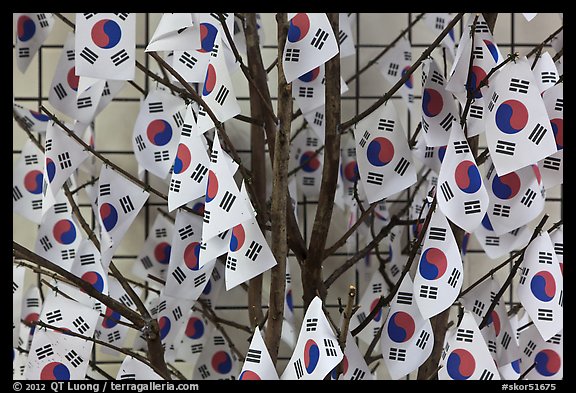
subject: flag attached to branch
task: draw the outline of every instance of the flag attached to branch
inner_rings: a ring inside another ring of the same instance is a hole
[[[44,176],[44,168],[45,158],[42,152],[32,141],[28,140],[23,147],[19,159],[14,165],[13,174],[13,212],[20,214],[23,217],[39,225],[42,218],[42,208]]]
[[[546,109],[528,60],[524,57],[503,67],[491,82],[486,94],[486,133],[487,145],[497,173],[501,176],[525,167],[547,157],[556,152],[556,144]]]
[[[369,203],[373,203],[405,189],[416,182],[416,174],[405,133],[399,120],[395,108],[391,102],[381,106],[379,110],[360,122],[354,131],[354,137],[356,144],[357,162],[361,181]]]
[[[96,212],[101,230],[101,247],[100,251],[103,265],[106,272],[113,255],[117,247],[146,201],[150,194],[106,165],[102,165],[101,169],[98,184],[99,191],[98,196],[98,212]]]
[[[76,254],[71,266],[70,272],[88,283],[97,291],[102,294],[108,295],[108,275],[101,264],[100,252],[92,242],[88,239],[82,239],[76,251]],[[104,305],[97,301],[98,305],[98,311],[103,311]]]
[[[537,165],[531,165],[501,176],[496,173],[495,168],[490,157],[485,164],[487,168],[485,185],[489,195],[488,217],[495,234],[499,236],[525,225],[538,216],[544,208],[546,191]]]
[[[23,299],[24,290],[25,268],[24,266],[19,266],[13,265],[13,311],[13,347],[17,347],[19,344],[21,320]]]
[[[13,17],[16,28],[16,43],[15,48],[17,57],[16,64],[21,73],[25,73],[32,60],[40,48],[51,32],[54,26],[54,18],[52,13],[14,13]]]
[[[200,311],[191,310],[186,318],[186,323],[182,337],[181,343],[176,350],[177,350],[177,358],[195,364],[203,350],[207,340],[212,336],[212,329],[215,329],[214,325],[207,320]]]
[[[295,349],[280,379],[285,380],[322,380],[337,365],[341,362],[344,356],[337,339],[324,313],[322,306],[322,302],[319,297],[315,297],[310,304],[304,318]]]
[[[194,367],[192,379],[211,380],[234,379],[238,374],[238,361],[235,355],[232,351],[228,342],[224,336],[216,329],[214,328],[212,336],[206,343],[204,349]]]
[[[543,232],[534,239],[525,250],[524,259],[521,265],[522,269],[519,284],[517,288],[517,294],[520,301],[534,322],[543,339],[547,340],[562,330],[563,326],[563,277],[550,236],[547,232]]]
[[[31,132],[45,133],[50,118],[46,115],[34,110],[25,107],[21,105],[14,102],[13,105],[13,109],[17,114],[17,115],[27,127]]]
[[[21,315],[21,319],[29,324],[38,321],[42,308],[42,299],[40,295],[40,291],[37,286],[31,285],[26,291],[23,298]],[[24,343],[24,349],[28,349],[30,345],[35,329],[26,327],[27,330],[29,330],[28,340]]]
[[[522,373],[526,372],[533,364],[534,368],[525,375],[526,380],[563,380],[563,330],[562,330],[546,341],[542,338],[536,326],[531,326],[520,333],[520,347],[522,351],[521,363],[521,369]]]
[[[184,122],[182,115],[186,104],[182,99],[160,89],[155,89],[150,91],[146,98],[142,103],[134,126],[132,142],[134,153],[139,164],[145,169],[162,179],[166,178],[174,162],[178,145],[180,129]]]
[[[467,232],[473,232],[480,224],[488,208],[489,197],[482,180],[482,176],[478,168],[463,131],[459,124],[455,122],[452,127],[443,163],[440,169],[438,180],[440,193],[438,193],[438,206],[449,220]]]
[[[322,145],[322,141],[313,130],[307,127],[295,137],[290,146],[290,153],[289,170],[296,170],[297,187],[305,196],[312,198],[318,197],[320,188],[323,169],[323,150],[319,151]]]
[[[387,52],[379,59],[378,63],[380,68],[380,72],[392,87],[405,75],[412,65],[412,51],[410,42],[404,35],[393,47],[389,48]],[[413,106],[414,96],[414,86],[413,75],[411,75],[401,87],[399,91],[408,109],[411,111]]]
[[[556,85],[558,78],[558,71],[553,59],[547,50],[540,55],[533,68],[534,77],[539,89],[540,93],[542,93],[548,89]],[[532,57],[530,60],[533,61]]]
[[[430,318],[450,307],[457,298],[463,282],[463,269],[461,255],[453,233],[448,221],[440,209],[436,209],[433,213],[424,240],[420,259],[414,281],[414,294],[421,313],[424,318]]]
[[[199,48],[201,43],[200,36],[200,29],[194,13],[164,13],[163,14],[146,48],[146,52],[153,51],[185,50],[195,48]]]
[[[342,362],[342,372],[337,375],[339,364],[332,371],[330,375],[332,380],[373,380],[374,378],[363,356],[349,330],[347,333],[346,345]]]
[[[361,186],[358,167],[357,163],[355,142],[353,136],[347,133],[341,135],[340,173],[342,178],[343,193],[343,197],[345,205],[352,209],[354,202],[354,185]]]
[[[543,183],[545,188],[548,189],[563,183],[563,83],[559,83],[545,91],[542,96],[547,112],[552,130],[555,138],[557,151],[551,155],[538,162],[538,165],[542,174]]]
[[[193,300],[187,300],[171,297],[161,293],[158,301],[156,317],[158,321],[160,332],[159,332],[161,341],[164,348],[164,357],[167,362],[173,362],[176,358],[177,348],[182,338],[187,321],[187,317],[193,304]]]
[[[292,82],[292,94],[298,107],[300,108],[302,112],[309,112],[325,105],[325,65],[323,64],[315,68],[300,76]],[[348,91],[348,87],[344,80],[341,78],[341,87],[340,92],[342,94]]]
[[[292,287],[291,282],[292,282],[290,270],[291,270],[289,260],[286,260],[285,289],[282,330],[281,334],[281,338],[288,346],[292,351],[295,347],[297,336],[295,326],[295,322],[294,307],[292,293]]]
[[[136,14],[132,13],[76,13],[76,35],[75,46],[78,57],[77,62],[78,70],[76,74],[101,79],[124,80],[133,80],[135,75],[136,23]]]
[[[416,145],[412,149],[412,155],[419,161],[427,167],[434,171],[437,175],[440,171],[440,168],[444,159],[445,153],[446,153],[447,145],[438,146],[434,147],[432,146],[428,146],[424,138],[418,138]]]
[[[121,364],[117,375],[115,380],[163,380],[164,378],[154,371],[150,366],[135,358],[131,356],[126,356]]]
[[[282,58],[283,68],[287,83],[293,82],[292,81],[328,61],[339,52],[338,41],[333,31],[329,20],[325,13],[298,13],[289,19],[289,26],[286,44]]]
[[[413,296],[413,284],[410,276],[406,275],[391,303],[389,313],[383,328],[383,332],[380,342],[383,359],[392,379],[399,379],[415,370],[430,356],[434,343],[434,335],[430,321],[422,316]]]
[[[438,380],[500,380],[500,375],[492,358],[485,342],[472,315],[469,311],[465,311],[461,321],[456,330],[447,335],[440,362],[441,367],[438,372]]]
[[[451,13],[425,13],[424,18],[426,25],[434,32],[434,36],[438,36],[446,27],[454,17]],[[456,50],[456,38],[454,32],[454,27],[448,33],[441,41],[442,45],[446,50],[449,59],[454,59]]]
[[[520,249],[527,245],[530,239],[530,232],[526,225],[515,229],[513,231],[504,233],[500,235],[496,235],[488,214],[485,214],[479,226],[473,231],[474,235],[487,256],[491,259],[497,259],[507,254],[513,250]]]
[[[171,258],[171,254],[174,224],[161,214],[157,214],[153,224],[137,258],[137,262],[135,263],[132,271],[135,275],[144,279],[149,279],[148,274],[165,280],[169,262]]]
[[[447,144],[452,126],[452,123],[458,119],[458,113],[455,101],[451,93],[446,90],[446,81],[435,60],[432,58],[424,62],[423,74],[422,99],[422,128],[427,146],[442,146]]]
[[[354,38],[352,31],[355,21],[356,13],[339,13],[339,27],[338,42],[340,53],[340,57],[342,58],[354,55],[356,53],[356,49],[355,45]]]
[[[256,327],[240,373],[237,379],[240,380],[279,380],[278,375],[267,348],[262,337],[260,329]]]
[[[560,227],[553,231],[550,235],[551,240],[553,244],[556,257],[559,263],[560,271],[563,275],[563,224]]]

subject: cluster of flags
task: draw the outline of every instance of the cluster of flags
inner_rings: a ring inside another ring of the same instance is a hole
[[[282,340],[293,351],[283,370],[276,370],[264,341],[265,327],[253,330],[243,363],[228,338],[203,310],[217,305],[221,295],[270,270],[277,264],[244,183],[237,180],[238,167],[213,120],[223,123],[241,113],[231,76],[240,68],[225,30],[244,53],[243,28],[232,13],[164,13],[145,50],[160,53],[185,81],[194,85],[206,106],[190,103],[159,85],[153,88],[142,98],[130,139],[139,174],[146,171],[165,182],[169,213],[155,216],[138,251],[131,273],[149,285],[144,305],[158,322],[166,361],[182,359],[193,364],[192,379],[362,380],[375,378],[360,349],[380,335],[378,348],[389,376],[399,380],[419,368],[430,356],[435,339],[430,320],[460,300],[464,309],[456,325],[446,334],[438,374],[439,379],[516,379],[528,370],[527,379],[560,379],[563,375],[563,321],[562,228],[531,238],[530,223],[543,212],[547,190],[563,182],[563,83],[558,81],[563,67],[545,51],[538,59],[519,58],[501,67],[484,87],[479,84],[504,59],[481,14],[467,21],[457,47],[453,31],[441,41],[452,68],[446,76],[432,56],[423,63],[421,109],[414,104],[414,79],[410,76],[400,88],[403,106],[420,118],[422,131],[413,147],[391,99],[342,136],[338,189],[334,201],[354,224],[357,217],[357,198],[377,206],[370,221],[358,228],[365,241],[389,223],[393,213],[385,201],[417,184],[419,164],[433,171],[429,181],[415,198],[407,217],[414,219],[427,216],[434,188],[438,205],[432,214],[412,273],[401,275],[406,259],[402,254],[402,238],[418,236],[422,226],[396,227],[378,246],[389,256],[381,272],[370,255],[356,266],[366,284],[349,330],[356,328],[392,289],[387,280],[400,285],[388,307],[382,309],[355,338],[348,331],[344,350],[318,296],[309,304],[299,329],[293,308],[291,274],[287,264]],[[93,121],[136,73],[136,15],[132,13],[77,13],[74,31],[67,34],[49,90],[48,101],[57,111],[73,120],[63,125],[34,110],[14,103],[14,113],[30,131],[43,136],[43,151],[28,140],[13,170],[13,211],[39,226],[33,251],[90,284],[94,289],[136,311],[136,304],[118,280],[109,273],[110,264],[152,193],[108,164],[98,164],[86,146],[95,148]],[[72,286],[55,280],[44,298],[35,285],[25,289],[25,267],[13,265],[13,331],[14,377],[29,379],[82,379],[89,375],[94,343],[83,336],[121,347],[130,336],[129,321],[117,311]],[[294,202],[298,192],[313,199],[319,195],[323,163],[325,101],[324,81],[325,63],[338,54],[341,58],[355,54],[352,14],[339,14],[339,34],[335,34],[325,13],[289,13],[287,40],[281,62],[294,99],[308,125],[292,140],[290,168],[297,171],[289,189]],[[490,260],[526,246],[515,291],[525,313],[509,315],[503,300],[490,307],[501,286],[493,277],[459,298],[464,281],[463,255],[455,240],[453,226],[474,235]],[[34,56],[55,24],[53,14],[14,14],[17,29],[15,51],[19,70],[24,74]],[[84,188],[94,218],[96,244],[85,235],[63,187],[76,188],[80,170],[98,179]],[[378,62],[382,77],[393,86],[413,64],[410,40],[402,36]],[[137,357],[125,356],[116,379],[161,379],[157,371]],[[479,164],[466,138],[485,133],[490,158]],[[452,18],[451,14],[429,13],[423,18],[431,32],[440,33]],[[461,123],[458,110],[472,98],[467,120]],[[136,336],[133,349],[146,350],[145,334]],[[138,296],[144,295],[141,287],[130,285]],[[115,350],[99,345],[100,350],[114,355]],[[341,94],[349,90],[341,77]]]

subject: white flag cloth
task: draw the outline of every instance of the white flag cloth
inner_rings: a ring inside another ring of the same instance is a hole
[[[70,272],[88,283],[97,291],[102,294],[108,295],[108,276],[101,262],[100,252],[97,247],[93,244],[91,240],[83,238],[80,242],[71,266]],[[104,305],[97,300],[95,302],[100,303],[98,310],[103,309]]]
[[[204,223],[202,233],[202,241],[204,242],[242,222],[246,221],[254,216],[252,209],[245,202],[232,175],[219,139],[217,131],[214,136],[207,182],[204,215]]]
[[[522,373],[526,372],[528,368],[535,364],[534,368],[525,375],[525,380],[559,380],[563,379],[563,330],[562,330],[546,341],[542,338],[538,331],[537,327],[533,325],[520,333],[520,348],[522,349],[521,366]]]
[[[363,187],[369,203],[373,203],[403,190],[407,188],[416,182],[416,174],[409,148],[406,135],[398,118],[397,113],[392,103],[387,103],[357,125],[354,131],[354,136],[356,143],[356,148],[358,168]]]
[[[102,165],[98,183],[99,190],[98,199],[98,211],[96,212],[101,230],[100,238],[102,263],[106,272],[113,255],[120,242],[128,230],[143,206],[149,197],[149,193],[132,182],[106,165]]]
[[[282,61],[284,71],[287,83],[289,83],[320,65],[323,64],[339,53],[338,42],[333,31],[329,20],[325,13],[298,13],[289,19],[289,26],[286,44],[284,50]]]
[[[539,170],[537,165],[528,166],[498,177],[490,157],[484,165],[488,168],[486,174],[485,183],[490,199],[488,210],[488,216],[495,234],[499,236],[525,225],[537,217],[544,209],[546,193]]]
[[[292,281],[290,270],[291,270],[289,260],[286,260],[285,290],[282,329],[281,336],[281,340],[286,343],[291,350],[295,348],[297,336],[295,321],[294,308],[291,283]]]
[[[431,355],[434,344],[434,334],[430,321],[422,316],[413,296],[413,284],[410,276],[406,275],[391,303],[389,313],[383,328],[380,344],[384,362],[392,379],[397,380],[417,369]]]
[[[354,36],[352,30],[355,24],[356,13],[339,13],[339,28],[338,41],[340,53],[340,57],[342,58],[354,55],[356,53],[356,49],[354,40]]]
[[[521,375],[521,359],[516,359],[515,361],[499,367],[498,370],[501,376],[501,380],[517,380]]]
[[[232,229],[229,229],[215,236],[200,244],[200,254],[199,258],[200,262],[200,268],[207,264],[214,260],[218,257],[228,252],[229,248],[229,245],[232,233]]]
[[[79,143],[70,136],[58,125],[52,122],[47,126],[45,145],[45,160],[43,176],[43,183],[42,214],[44,215],[56,202],[55,198],[65,182],[74,172],[91,154]]]
[[[446,82],[443,75],[433,57],[423,63],[422,110],[422,114],[421,118],[423,135],[427,146],[439,146],[446,145],[448,141],[453,121],[457,120],[458,114],[456,103],[451,93],[446,88]]]
[[[548,189],[563,183],[563,83],[559,83],[545,91],[542,96],[547,113],[550,120],[551,128],[555,138],[557,151],[551,155],[538,162],[545,188]]]
[[[283,373],[280,378],[282,380],[322,380],[336,365],[340,363],[344,356],[339,346],[337,338],[332,329],[324,313],[322,306],[322,300],[316,296],[309,305],[304,318],[299,334],[297,343],[292,355]]]
[[[302,112],[309,112],[325,105],[325,86],[324,82],[325,78],[325,65],[322,64],[300,76],[292,82],[292,94],[298,107],[300,108]],[[340,77],[340,93],[343,94],[348,91],[348,87],[344,80]]]
[[[25,73],[34,57],[53,29],[54,25],[54,18],[52,13],[13,13],[13,20],[16,27],[15,35],[16,41],[15,49],[16,51],[16,64],[21,73]]]
[[[433,213],[423,242],[422,251],[414,281],[414,294],[421,313],[424,318],[430,318],[450,307],[457,298],[463,282],[463,268],[460,252],[448,221],[440,209],[436,209]]]
[[[132,13],[76,13],[76,34],[75,47],[77,56],[76,61],[78,69],[76,74],[101,79],[124,80],[133,80],[135,75],[136,25],[136,14]]]
[[[12,201],[13,212],[39,225],[42,219],[42,201],[43,197],[42,193],[43,187],[44,171],[45,159],[44,154],[32,141],[28,140],[22,148],[20,156],[13,166],[13,203]]]
[[[187,106],[186,113],[184,119],[184,123],[181,128],[181,133],[169,186],[168,199],[168,210],[171,211],[185,204],[205,195],[209,160],[205,138],[202,136],[192,135],[192,129],[195,123],[191,106]]]
[[[362,323],[375,307],[381,297],[386,297],[389,292],[388,287],[382,275],[379,271],[375,271],[365,289],[358,303],[359,308],[350,320],[350,330],[354,330],[361,323]],[[386,319],[387,310],[381,308],[374,318],[370,321],[366,327],[355,336],[368,345],[372,342],[378,331]]]
[[[525,225],[510,232],[507,232],[500,235],[496,235],[493,228],[488,215],[486,213],[479,226],[473,232],[475,237],[489,259],[496,259],[501,257],[516,249],[520,249],[527,245],[530,240],[531,234],[527,226]]]
[[[171,256],[171,251],[172,247],[171,243],[173,236],[174,224],[161,214],[157,214],[152,226],[149,231],[149,235],[144,242],[136,259],[138,262],[134,263],[132,271],[135,275],[145,280],[149,279],[148,274],[165,280]]]
[[[557,82],[559,77],[557,68],[552,57],[548,51],[546,51],[541,54],[533,68],[534,77],[539,89],[540,93],[542,93],[548,89],[554,86]],[[528,59],[533,63],[533,58]]]
[[[441,367],[438,372],[438,380],[500,380],[501,378],[494,361],[472,315],[469,311],[465,311],[461,321],[456,331],[447,334],[446,342],[440,362]]]
[[[186,320],[186,323],[180,345],[176,348],[177,358],[195,364],[203,350],[207,340],[212,336],[212,329],[215,329],[214,325],[207,320],[200,311],[190,310]]]
[[[384,265],[385,271],[389,278],[394,282],[398,280],[407,260],[407,256],[402,254],[402,249],[403,247],[402,240],[404,236],[405,226],[395,226],[391,231],[388,237],[388,245],[389,261]]]
[[[323,151],[316,151],[322,146],[322,141],[312,129],[307,127],[298,134],[293,140],[290,147],[290,153],[289,170],[293,170],[299,168],[296,173],[297,187],[306,197],[317,198],[319,194],[323,168]]]
[[[228,342],[224,336],[217,329],[213,329],[211,338],[205,343],[203,351],[197,361],[193,371],[192,379],[211,380],[234,379],[238,374],[238,370],[239,362],[235,355],[232,351]]]
[[[13,104],[13,109],[22,120],[27,126],[30,131],[35,132],[41,133],[45,133],[50,117],[42,113],[25,107],[15,102]]]
[[[489,151],[497,172],[501,176],[532,164],[556,152],[556,145],[545,106],[529,63],[527,59],[523,57],[515,62],[507,63],[492,80],[486,94],[486,138]]]
[[[412,65],[412,50],[410,41],[404,35],[400,40],[381,57],[378,61],[380,72],[389,83],[393,87],[406,73]],[[400,88],[399,92],[402,97],[404,102],[409,110],[412,111],[414,98],[414,84],[413,73]]]
[[[75,301],[66,298],[62,296],[57,296],[54,292],[50,292],[44,300],[39,320],[52,326],[67,330],[90,337],[94,334],[99,314],[99,312],[87,306]]]
[[[560,227],[553,231],[550,235],[551,240],[553,244],[556,257],[559,263],[560,271],[563,275],[563,224]]]
[[[180,127],[184,124],[183,114],[185,106],[184,100],[161,89],[152,89],[142,103],[134,125],[132,137],[132,144],[136,159],[142,167],[162,179],[166,178],[174,162],[180,137]]]
[[[38,287],[34,285],[29,286],[24,295],[22,305],[21,315],[21,319],[30,324],[37,321],[39,317],[42,310],[42,299],[40,295],[40,291]]]
[[[163,380],[164,378],[154,371],[151,367],[137,359],[131,356],[126,356],[121,364],[117,375],[115,380]]]
[[[194,13],[163,13],[163,14],[146,48],[146,52],[153,51],[160,51],[183,50],[200,47],[200,29]]]
[[[342,362],[342,373],[338,375],[338,380],[373,380],[374,378],[363,356],[349,330],[347,333],[346,345]],[[338,365],[331,371],[331,379],[335,381],[337,373]]]
[[[488,346],[488,348],[498,367],[503,366],[520,358],[520,352],[515,338],[516,332],[511,326],[503,300],[501,298],[488,318],[486,326],[480,330]],[[478,326],[485,316],[492,302],[492,298],[497,294],[501,287],[495,278],[491,278],[484,281],[461,298],[462,303],[466,310],[471,312],[475,320]]]
[[[164,357],[167,362],[173,362],[176,358],[177,349],[184,333],[187,322],[187,317],[194,302],[191,300],[171,297],[161,292],[158,303],[158,312],[156,316],[159,326],[161,342],[165,349]]]
[[[550,236],[547,232],[543,232],[534,239],[525,250],[524,259],[521,264],[522,270],[517,291],[518,298],[530,316],[545,341],[559,332],[563,327],[563,277]]]
[[[18,347],[19,343],[21,321],[23,300],[24,290],[24,283],[26,267],[22,266],[13,265],[13,296],[12,294],[13,302],[13,306],[12,310],[13,318],[13,342],[12,347]]]
[[[526,21],[530,22],[532,19],[538,15],[538,13],[522,13],[522,14],[526,20]]]
[[[447,147],[447,145],[435,146],[428,146],[424,138],[418,138],[416,145],[412,149],[412,154],[416,159],[429,168],[437,174],[440,172],[440,168],[444,159]]]
[[[433,36],[438,36],[445,28],[455,16],[451,13],[426,13],[423,18],[427,25],[433,32]],[[456,38],[454,32],[454,28],[452,28],[445,37],[441,41],[443,47],[446,48],[446,52],[448,55],[448,59],[453,60],[455,56],[456,48]]]
[[[274,363],[273,363],[263,339],[260,329],[256,327],[240,373],[237,378],[239,380],[278,380],[279,378]]]
[[[325,105],[322,106],[317,108],[317,109],[306,112],[303,113],[303,117],[316,135],[323,144],[325,140]]]
[[[438,175],[438,181],[440,193],[438,193],[438,206],[449,220],[467,232],[473,232],[480,224],[488,208],[489,197],[483,182],[482,177],[468,144],[467,139],[459,124],[455,122],[452,127],[444,159]]]
[[[354,184],[357,183],[357,187],[361,187],[361,183],[359,177],[359,172],[357,163],[355,142],[353,136],[348,133],[344,133],[341,137],[340,171],[342,179],[343,197],[345,205],[351,208],[354,204]]]

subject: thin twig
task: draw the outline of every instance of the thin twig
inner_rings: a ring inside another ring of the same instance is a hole
[[[550,41],[563,30],[563,25],[556,30],[556,31],[551,34],[541,43],[532,49],[526,56],[528,58],[536,53],[540,50]]]

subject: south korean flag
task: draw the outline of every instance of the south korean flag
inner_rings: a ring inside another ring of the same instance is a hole
[[[556,147],[557,151],[549,156],[538,162],[538,166],[542,174],[542,178],[545,188],[548,189],[563,183],[563,83],[559,83],[545,91],[542,96],[550,122],[556,143]]]
[[[13,203],[12,201],[13,212],[39,225],[42,218],[42,193],[44,181],[44,165],[45,159],[44,154],[32,141],[28,140],[23,147],[20,156],[13,166]]]
[[[240,380],[279,380],[278,375],[275,368],[263,339],[260,329],[256,327],[241,371],[237,379]]]
[[[405,75],[412,65],[412,50],[410,41],[404,36],[392,47],[386,52],[378,62],[380,70],[380,72],[389,83],[390,86],[394,86]],[[402,84],[399,91],[408,109],[412,111],[414,99],[414,84],[413,75],[410,75],[408,79]]]
[[[502,176],[535,163],[549,156],[557,151],[554,135],[546,109],[528,60],[524,57],[501,68],[490,84],[485,96],[486,128],[486,135],[487,145],[498,175]]]
[[[463,269],[461,255],[453,233],[448,221],[440,209],[436,209],[433,213],[425,236],[420,259],[414,281],[414,294],[421,313],[424,318],[430,318],[440,313],[452,305],[457,298],[463,282]]]
[[[162,51],[183,50],[200,47],[200,27],[195,13],[164,13],[163,14],[146,48],[145,52],[154,51]]]
[[[356,142],[356,149],[358,168],[363,187],[369,203],[374,203],[407,188],[416,182],[416,174],[405,133],[392,103],[388,102],[380,107],[377,111],[359,123],[354,132],[354,138]]]
[[[14,102],[13,105],[14,118],[24,123],[27,129],[33,132],[41,133],[45,133],[50,117],[47,115],[37,111],[28,108]]]
[[[301,110],[303,112],[308,112],[317,109],[325,104],[325,65],[323,64],[300,76],[292,82],[292,93],[297,105]],[[344,80],[341,78],[340,84],[341,86],[340,91],[341,95],[348,91],[348,87]]]
[[[548,51],[544,51],[538,58],[533,68],[534,77],[541,93],[543,93],[550,88],[554,87],[557,83],[559,74],[556,66],[552,57]],[[533,63],[534,59],[531,57],[529,60]]]
[[[77,55],[77,74],[100,79],[123,80],[133,80],[135,75],[136,23],[136,14],[132,13],[76,13],[76,32],[75,47]]]
[[[520,359],[521,371],[526,372],[530,367],[535,366],[524,376],[528,380],[563,380],[563,374],[564,359],[563,354],[563,329],[548,340],[542,338],[536,326],[532,325],[520,333],[520,347],[522,354]]]
[[[180,132],[180,128],[184,122],[183,115],[185,107],[184,100],[161,89],[152,89],[142,103],[133,129],[132,144],[136,159],[142,167],[162,179],[167,177],[174,163],[177,151]]]
[[[53,29],[54,25],[54,18],[52,13],[13,13],[13,20],[16,27],[16,43],[15,48],[17,55],[16,60],[16,64],[21,73],[25,73],[32,60]]]
[[[331,380],[371,380],[375,379],[368,366],[353,337],[349,331],[347,332],[346,345],[344,351],[344,357],[341,363],[333,369],[330,374]],[[342,366],[340,375],[338,373],[340,364]]]
[[[126,356],[121,364],[116,377],[116,380],[124,381],[131,380],[164,380],[164,378],[160,375],[151,367],[138,359],[131,356]]]
[[[171,254],[174,224],[161,214],[157,214],[153,224],[137,258],[137,262],[133,266],[132,272],[137,276],[146,280],[150,278],[149,275],[165,280],[171,255]]]
[[[417,139],[416,144],[411,151],[414,158],[419,161],[424,165],[432,170],[436,174],[440,173],[440,169],[444,159],[447,148],[447,144],[445,145],[433,147],[431,146],[427,146],[426,141],[423,137]]]
[[[83,304],[66,298],[62,296],[57,296],[55,292],[51,292],[45,299],[40,316],[40,321],[57,328],[71,331],[78,334],[84,335],[88,337],[92,337],[95,331],[99,313],[98,311],[94,310]]]
[[[238,374],[239,361],[234,353],[231,349],[230,345],[227,340],[218,329],[213,329],[211,338],[206,343],[204,349],[194,367],[192,379],[197,380],[223,380],[234,379]]]
[[[186,322],[182,339],[176,349],[176,358],[195,364],[203,350],[207,340],[211,338],[212,334],[212,330],[216,328],[203,314],[202,312],[195,309],[191,309],[186,317]]]
[[[479,226],[473,232],[475,237],[489,259],[496,259],[508,254],[509,252],[522,248],[528,244],[530,240],[531,232],[527,225],[515,229],[509,232],[504,233],[500,235],[496,235],[488,214],[485,214]]]
[[[439,207],[449,220],[467,232],[473,232],[480,224],[488,208],[489,197],[484,185],[481,175],[462,129],[458,123],[454,122],[443,163],[440,169],[438,180],[440,193],[437,193]]]
[[[296,170],[297,187],[306,197],[317,198],[319,194],[323,169],[323,162],[324,152],[319,150],[322,145],[322,141],[312,129],[307,127],[296,135],[291,143],[290,150],[289,171]]]
[[[158,312],[156,316],[159,326],[159,332],[161,341],[164,348],[164,358],[167,362],[171,362],[175,361],[178,347],[183,335],[187,322],[187,317],[194,301],[190,300],[185,300],[168,296],[161,292],[159,299],[158,306]]]

